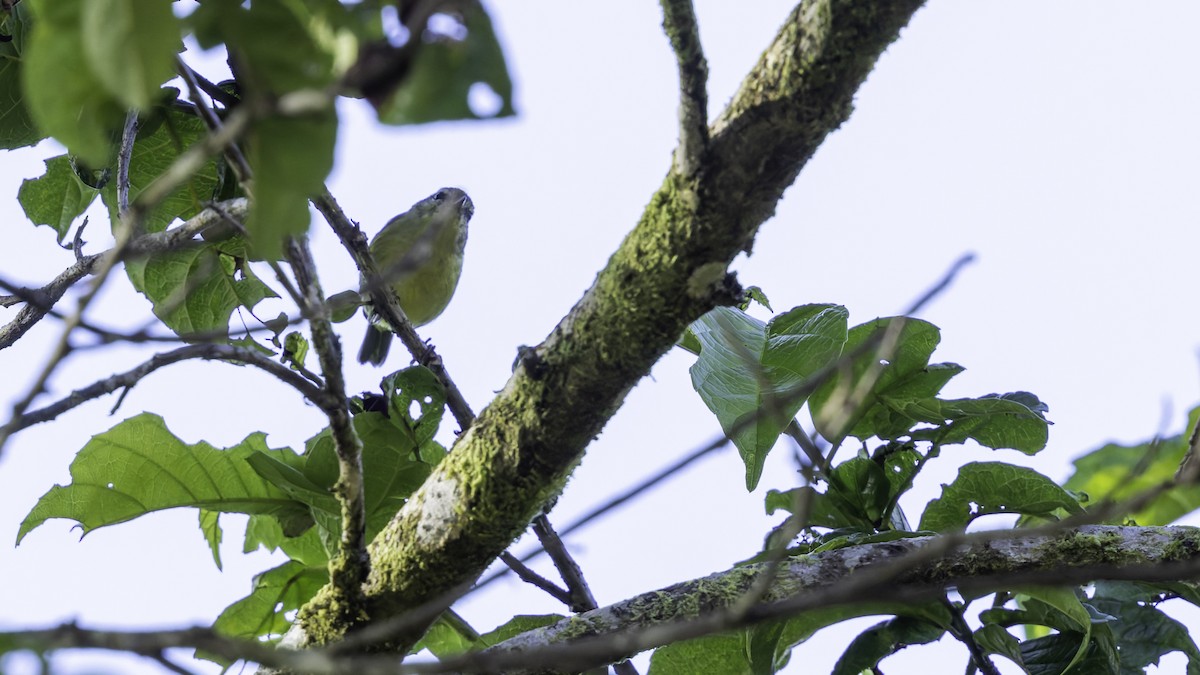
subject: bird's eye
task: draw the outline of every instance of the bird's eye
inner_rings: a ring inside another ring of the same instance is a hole
[[[439,202],[444,200],[447,196],[447,190],[440,190],[433,196],[434,200]]]

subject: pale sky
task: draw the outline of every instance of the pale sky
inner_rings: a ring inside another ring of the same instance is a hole
[[[990,459],[1027,465],[1063,481],[1073,458],[1108,441],[1133,442],[1180,431],[1186,411],[1200,400],[1197,361],[1200,321],[1191,304],[1200,221],[1200,86],[1195,74],[1200,5],[1184,2],[941,2],[922,9],[861,88],[852,118],[828,138],[759,233],[752,256],[734,262],[741,281],[765,288],[777,312],[813,301],[845,304],[853,324],[896,313],[924,291],[964,251],[979,257],[922,316],[942,328],[942,346],[933,358],[967,366],[945,393],[956,397],[1028,389],[1050,405],[1050,443],[1040,456],[951,448],[925,472],[904,504],[911,521],[964,461]],[[358,101],[345,102],[332,190],[350,216],[372,234],[390,217],[445,184],[467,188],[476,205],[462,283],[447,312],[421,332],[435,343],[471,405],[480,411],[506,380],[518,345],[539,343],[585,290],[663,179],[676,140],[676,74],[656,2],[489,4],[516,83],[517,120],[384,129]],[[157,514],[79,538],[67,521],[48,521],[15,549],[0,544],[0,568],[9,582],[0,615],[2,627],[45,627],[73,619],[88,627],[153,628],[205,624],[251,589],[251,577],[282,558],[240,554],[242,517],[225,517],[224,572],[216,571],[191,510]],[[742,464],[731,449],[709,457],[669,484],[567,540],[601,605],[723,569],[758,552],[764,533],[782,518],[763,516],[763,494],[796,486],[786,447],[779,444],[755,493],[744,492]],[[158,412],[181,439],[228,446],[261,429],[272,446],[298,447],[325,424],[317,410],[258,371],[211,363],[188,363],[157,372],[133,389],[111,419],[112,396],[17,435],[0,458],[0,542],[12,542],[21,519],[52,484],[68,482],[68,462],[90,436],[142,411]],[[589,452],[550,517],[561,525],[712,438],[720,429],[689,385],[690,356],[675,350],[634,391]],[[788,1],[707,2],[696,4],[710,71],[710,117],[716,116],[792,7]],[[0,165],[0,207],[8,244],[0,255],[4,278],[39,286],[71,263],[71,253],[54,251],[54,233],[28,224],[15,199],[21,179],[41,174],[41,160],[61,151],[47,143],[5,155]],[[469,598],[461,610],[483,632],[512,615],[566,611],[541,592],[507,580]],[[144,349],[124,347],[77,355],[59,370],[43,403],[148,358]],[[7,403],[23,395],[61,326],[46,320],[0,357]],[[790,672],[826,672],[867,619],[821,633],[794,652]],[[913,647],[887,662],[888,673],[926,672],[933,661],[956,673],[965,665],[966,649],[945,640],[932,648]],[[317,224],[313,237],[327,292],[353,287],[358,275],[336,239]],[[59,655],[60,672],[161,672],[151,661],[90,653]],[[133,292],[111,283],[100,303],[118,325],[140,325],[149,305]],[[398,348],[384,370],[350,366],[351,390],[374,389],[382,375],[406,364]],[[357,349],[364,323],[360,317],[341,327],[350,352]],[[88,252],[102,251],[101,222],[93,221]],[[1200,611],[1172,612],[1200,634]],[[32,660],[12,660],[10,673],[34,672]],[[1179,672],[1184,660],[1173,654],[1161,672]]]

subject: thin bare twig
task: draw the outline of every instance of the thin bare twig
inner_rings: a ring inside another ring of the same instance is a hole
[[[680,459],[586,513],[559,532],[560,539],[584,527],[615,509],[632,500],[678,473],[686,467],[715,451],[727,447],[730,441],[725,435],[697,449]],[[473,591],[486,586],[507,575],[508,570],[501,570],[485,578],[476,584]],[[545,548],[539,547],[520,557],[520,561],[524,562],[546,553]]]
[[[339,340],[333,330],[314,262],[306,238],[289,238],[285,247],[286,255],[297,280],[302,312],[309,320],[314,349],[317,353],[325,380],[324,390],[331,404],[323,409],[328,418],[339,468],[339,477],[332,490],[341,505],[342,525],[338,554],[329,563],[331,586],[340,597],[336,605],[352,617],[362,608],[362,587],[371,566],[366,547],[366,524],[362,461],[362,442],[352,424],[342,366],[342,352]]]
[[[130,162],[138,128],[137,110],[131,110],[127,113],[122,135],[120,147],[117,157],[117,190],[118,214],[124,214],[129,208],[129,201],[130,181],[129,176]]]
[[[566,550],[564,543],[546,518],[535,519],[533,529],[543,548],[550,556],[562,578],[570,591],[568,606],[572,612],[579,613],[595,609],[597,605],[595,598],[584,578],[579,566]]]
[[[196,106],[200,117],[212,132],[216,132],[221,128],[222,124],[219,118],[201,94],[202,86],[200,82],[202,78],[179,57],[176,57],[176,69],[188,87],[190,98]],[[248,181],[252,179],[252,174],[249,164],[237,143],[229,143],[225,149],[224,153],[238,180],[244,188],[248,188]],[[217,87],[205,80],[213,90],[222,91]]]
[[[505,565],[523,581],[542,590],[564,604],[570,606],[572,602],[570,591],[560,587],[534,571],[509,553],[505,552],[499,557]]]
[[[676,57],[679,76],[680,92],[679,116],[680,128],[679,144],[675,153],[675,160],[681,175],[690,179],[703,163],[703,157],[708,148],[707,93],[706,89],[708,70],[700,39],[696,17],[691,0],[660,0],[664,15],[663,26]]]
[[[235,346],[209,343],[192,345],[157,354],[131,370],[116,374],[75,391],[56,402],[14,418],[0,429],[0,437],[6,437],[24,428],[55,419],[60,415],[82,404],[118,390],[132,387],[149,374],[165,366],[186,360],[199,359],[243,364],[256,367],[270,374],[296,389],[301,395],[319,405],[330,405],[322,391],[290,368],[256,351]]]

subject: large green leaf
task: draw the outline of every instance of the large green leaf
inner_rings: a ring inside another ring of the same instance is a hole
[[[919,529],[935,531],[963,530],[975,517],[991,514],[1020,514],[1053,519],[1059,512],[1080,513],[1082,508],[1074,496],[1047,477],[1031,469],[998,462],[972,462],[962,466],[956,479],[949,485],[943,485],[942,496],[929,502],[921,518]]]
[[[1089,502],[1094,503],[1106,500],[1122,501],[1160,486],[1173,479],[1180,464],[1188,451],[1190,430],[1195,429],[1200,415],[1200,407],[1190,412],[1185,433],[1136,445],[1108,444],[1074,460],[1075,472],[1064,484],[1066,488],[1087,495]],[[1130,518],[1142,525],[1166,525],[1200,507],[1200,485],[1183,485],[1161,493],[1132,514],[1122,512],[1111,517],[1109,522],[1124,522]]]
[[[18,193],[18,198],[28,218],[36,224],[50,226],[58,233],[58,242],[62,242],[73,222],[83,213],[96,197],[98,191],[84,184],[79,178],[66,155],[61,155],[45,160],[46,172],[38,178],[24,180]]]
[[[27,106],[23,86],[24,72],[23,67],[26,36],[32,27],[30,12],[24,2],[6,11],[0,9],[0,33],[9,37],[8,41],[0,43],[0,149],[12,149],[33,145],[46,136],[34,123]]]
[[[154,100],[161,85],[173,77],[175,55],[182,50],[180,25],[173,12],[171,0],[88,0],[83,6],[82,17],[83,51],[98,80],[110,94],[128,108],[145,109]]]
[[[276,296],[274,292],[256,277],[244,261],[220,252],[220,244],[196,243],[189,246],[126,262],[127,273],[135,288],[152,302],[155,315],[177,334],[186,338],[189,334],[227,331],[231,315],[239,306],[251,309],[262,299]]]
[[[246,142],[246,150],[254,176],[255,199],[247,224],[256,257],[273,258],[279,255],[285,237],[299,235],[307,231],[310,221],[308,198],[323,189],[324,181],[332,168],[337,129],[337,116],[331,110],[300,117],[274,117],[258,120],[251,129]]]
[[[804,305],[779,315],[766,324],[736,309],[723,307],[712,310],[691,325],[691,330],[702,347],[698,359],[690,370],[693,386],[738,448],[745,464],[747,489],[754,489],[760,478],[767,454],[807,398],[796,391],[817,371],[839,355],[846,338],[847,312],[843,307],[832,305]]]
[[[277,2],[256,2],[246,8],[239,2],[204,2],[192,20],[206,41],[223,41],[237,58],[243,97],[249,101],[269,101],[296,90],[322,90],[333,82],[338,41],[317,39],[330,27],[328,21],[339,8],[336,3],[308,3],[292,0]],[[279,257],[285,237],[306,232],[310,222],[308,198],[321,191],[332,166],[337,122],[332,106],[328,110],[297,116],[274,115],[254,120],[243,146],[254,175],[254,203],[247,224],[255,256],[272,259]]]
[[[335,40],[320,39],[337,30],[335,24],[342,22],[338,15],[346,11],[339,3],[286,0],[248,4],[235,0],[203,2],[190,19],[202,44],[207,47],[224,42],[238,59],[240,83],[248,96],[275,96],[302,89],[320,89],[332,83],[337,73],[334,69],[339,49],[344,48]]]
[[[839,372],[813,393],[810,405],[815,426],[822,436],[837,444],[847,435],[862,438],[873,436],[890,439],[907,433],[917,419],[903,411],[907,407],[932,398],[950,378],[962,370],[954,364],[939,364],[929,367],[929,359],[940,340],[939,330],[930,323],[915,319],[888,318],[876,320],[851,328],[843,351],[850,353],[872,340],[879,340],[879,334],[895,321],[904,321],[898,340],[890,353],[883,354],[879,346],[867,349],[852,360],[847,372]],[[873,385],[861,394],[863,378],[873,373],[878,373]]]
[[[93,168],[107,165],[110,158],[114,134],[119,133],[124,115],[124,108],[99,81],[85,52],[82,26],[83,0],[25,0],[33,7],[36,20],[24,53],[25,60],[22,81],[25,88],[24,100],[38,127],[58,140]]]
[[[281,458],[294,452],[287,449],[268,449],[263,433],[252,434],[239,444],[222,450],[204,442],[188,445],[171,433],[160,416],[145,412],[118,424],[108,431],[93,437],[79,452],[70,467],[72,483],[66,486],[56,485],[38,500],[19,528],[17,542],[49,518],[67,518],[77,521],[85,534],[97,528],[127,521],[151,512],[180,507],[198,507],[210,511],[273,515],[297,531],[311,521],[305,509],[255,473],[245,459],[258,452]]]
[[[461,4],[461,17],[465,36],[428,36],[418,48],[406,78],[392,96],[378,107],[380,121],[389,124],[411,124],[447,120],[490,118],[514,115],[512,84],[501,48],[486,10],[478,0],[470,0]],[[473,104],[472,97],[488,91],[497,99],[495,110],[485,110]]]

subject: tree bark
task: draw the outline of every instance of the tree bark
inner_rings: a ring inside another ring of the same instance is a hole
[[[727,108],[709,128],[710,143],[686,174],[674,164],[640,219],[582,298],[544,341],[522,359],[510,380],[419,490],[370,546],[372,570],[365,588],[369,621],[385,620],[430,602],[452,601],[451,591],[470,583],[525,530],[531,520],[558,493],[588,446],[655,362],[672,347],[688,324],[715,306],[734,302],[741,291],[726,269],[738,252],[749,250],[758,229],[825,137],[850,117],[853,95],[883,52],[922,4],[920,0],[806,0],[795,8]],[[333,643],[354,627],[331,620],[341,614],[332,595],[322,591],[300,614],[306,645]],[[407,650],[424,632],[425,624],[410,627],[379,648]]]

